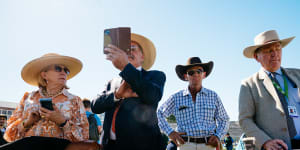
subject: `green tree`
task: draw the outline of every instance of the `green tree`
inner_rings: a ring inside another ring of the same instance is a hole
[[[176,119],[174,115],[172,115],[168,117],[167,120],[169,123],[176,123]]]

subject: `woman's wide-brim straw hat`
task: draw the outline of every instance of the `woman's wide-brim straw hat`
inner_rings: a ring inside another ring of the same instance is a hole
[[[143,53],[144,57],[144,61],[142,65],[142,68],[146,70],[150,69],[154,63],[155,62],[156,54],[156,50],[154,44],[147,38],[141,35],[133,33],[131,33],[131,41],[137,42],[142,48]]]
[[[292,37],[280,40],[278,35],[276,31],[274,30],[268,30],[270,31],[266,31],[259,34],[254,38],[254,44],[253,46],[249,46],[244,49],[243,53],[245,57],[250,58],[254,58],[254,54],[257,49],[265,45],[267,45],[276,42],[280,42],[283,49],[283,47],[284,47],[292,41],[295,37]]]
[[[68,68],[70,72],[68,76],[67,74],[67,80],[71,79],[72,78],[80,72],[82,68],[82,62],[79,60],[73,57],[60,55],[55,53],[48,53],[27,63],[23,68],[21,72],[22,79],[27,83],[34,86],[38,86],[38,77],[40,74],[40,73],[44,68],[49,66],[50,65],[59,64],[64,66]]]

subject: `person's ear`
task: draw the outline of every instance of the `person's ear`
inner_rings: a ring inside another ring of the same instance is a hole
[[[259,60],[259,57],[257,53],[254,53],[254,57],[257,62],[261,62]]]
[[[42,79],[46,79],[47,76],[45,72],[41,72],[40,74],[42,78]]]
[[[188,80],[187,74],[184,74],[184,79],[187,80]]]
[[[206,72],[204,72],[201,74],[202,78],[206,78]]]
[[[142,57],[142,61],[144,61],[144,56],[143,53],[141,59]]]

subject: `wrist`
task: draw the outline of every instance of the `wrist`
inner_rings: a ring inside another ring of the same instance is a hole
[[[125,68],[130,62],[129,61],[125,63],[120,67],[120,71],[123,71]]]
[[[32,125],[33,124],[28,121],[29,120],[26,121],[25,119],[22,123],[23,128],[25,129],[29,129]]]
[[[220,137],[218,135],[214,134],[215,138],[216,136],[219,141],[220,141]]]
[[[61,123],[59,125],[60,129],[61,128],[65,126],[68,120],[66,119]]]

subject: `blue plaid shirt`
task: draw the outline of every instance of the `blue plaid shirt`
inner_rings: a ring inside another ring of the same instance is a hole
[[[177,123],[177,128],[178,132],[186,132],[187,136],[200,137],[215,135],[220,139],[225,135],[228,130],[229,124],[229,118],[218,95],[213,91],[202,87],[201,91],[197,93],[196,98],[196,102],[194,103],[191,95],[188,89],[182,90],[174,94],[165,102],[161,105],[157,111],[158,121],[159,128],[168,135],[174,131],[165,119],[171,115],[175,115]]]

